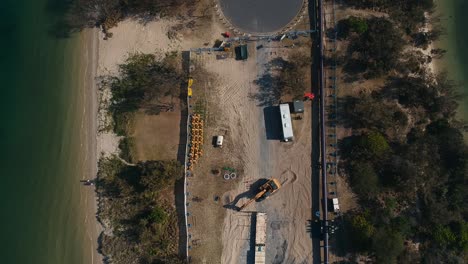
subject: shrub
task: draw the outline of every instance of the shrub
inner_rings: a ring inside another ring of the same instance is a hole
[[[148,220],[153,223],[160,224],[161,224],[167,221],[168,217],[168,216],[164,209],[158,206],[156,206],[151,212],[148,217]]]

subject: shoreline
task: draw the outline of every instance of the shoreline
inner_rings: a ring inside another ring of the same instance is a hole
[[[455,83],[460,85],[457,89],[458,92],[465,95],[468,94],[468,89],[466,86],[466,77],[462,75],[466,72],[466,67],[461,61],[463,58],[463,54],[460,54],[460,47],[457,46],[457,21],[457,15],[454,8],[455,2],[456,0],[445,1],[435,0],[436,6],[434,16],[440,20],[432,23],[439,23],[443,30],[443,33],[441,37],[430,45],[434,48],[440,48],[446,50],[447,52],[442,58],[434,59],[435,71],[436,73],[447,72],[449,79],[455,81]],[[457,108],[457,118],[463,120],[468,120],[468,97],[459,99],[459,105]],[[468,141],[468,133],[465,134],[466,141]]]
[[[84,109],[87,122],[85,130],[87,135],[87,165],[84,171],[83,180],[96,178],[98,166],[97,145],[97,103],[98,105],[96,80],[97,74],[97,68],[99,56],[99,29],[94,28],[92,29],[87,29],[80,34],[82,34],[81,51],[84,56],[81,62],[81,67],[85,68],[84,75]],[[86,232],[84,248],[85,256],[89,256],[92,264],[103,264],[103,257],[98,251],[98,238],[103,229],[101,225],[96,218],[98,210],[97,200],[98,198],[95,188],[82,188],[81,192],[81,196],[84,200],[85,226]]]

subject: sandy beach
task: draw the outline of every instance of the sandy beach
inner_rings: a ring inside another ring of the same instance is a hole
[[[83,74],[84,94],[83,114],[87,127],[84,131],[86,131],[87,152],[85,157],[87,166],[84,171],[82,180],[94,179],[97,173],[97,164],[98,160],[97,151],[97,91],[96,80],[98,56],[99,33],[98,29],[88,29],[83,32],[81,47],[83,57],[81,62],[81,66],[84,70]],[[102,256],[97,252],[98,246],[98,238],[102,228],[96,219],[97,207],[97,197],[94,188],[82,188],[80,194],[80,202],[83,206],[86,216],[85,220],[86,230],[86,241],[84,250],[86,256],[90,259],[92,264],[97,264],[102,263]]]

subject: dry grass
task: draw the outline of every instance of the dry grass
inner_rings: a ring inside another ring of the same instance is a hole
[[[131,137],[134,137],[135,148],[133,152],[135,155],[134,160],[142,161],[149,160],[172,160],[177,158],[177,153],[179,145],[179,138],[181,114],[180,110],[176,109],[172,112],[163,112],[158,115],[149,115],[141,112],[137,113],[134,117],[133,127]]]

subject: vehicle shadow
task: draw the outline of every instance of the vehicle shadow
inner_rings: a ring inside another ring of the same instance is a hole
[[[279,108],[278,106],[268,106],[263,109],[266,134],[267,141],[268,140],[281,140],[281,124]]]

